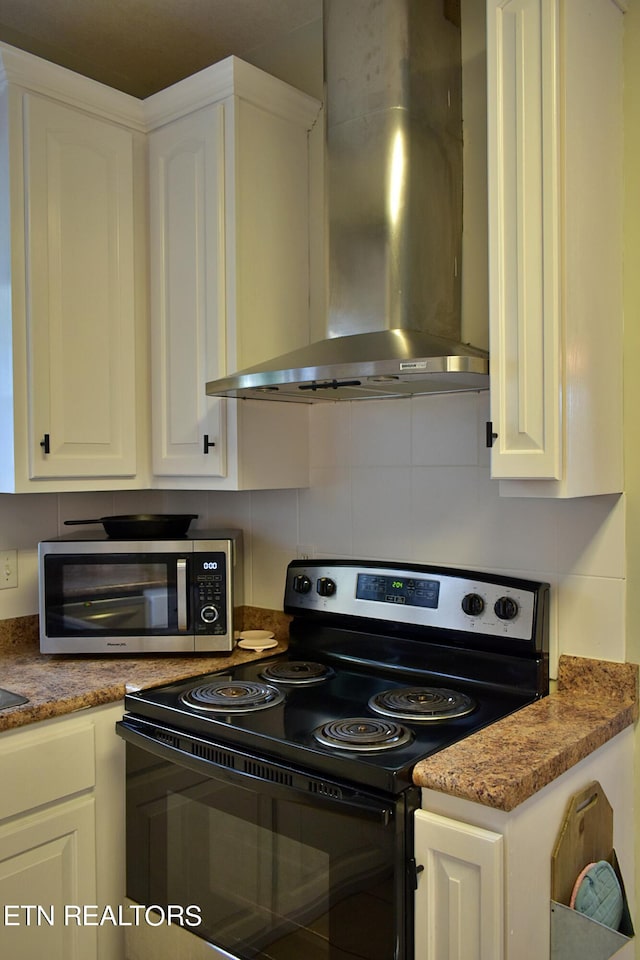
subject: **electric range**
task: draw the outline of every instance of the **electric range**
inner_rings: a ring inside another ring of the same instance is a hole
[[[239,664],[227,670],[127,695],[124,706],[135,718],[162,725],[168,738],[171,728],[269,760],[393,794],[407,789],[415,763],[548,693],[548,584],[506,576],[434,566],[345,560],[297,560],[288,565],[283,609],[292,616],[288,651],[271,658]]]
[[[333,960],[356,956],[364,960],[414,960],[415,892],[427,866],[416,859],[413,813],[421,806],[421,790],[412,783],[413,766],[420,760],[548,693],[548,584],[438,566],[343,560],[293,561],[287,569],[284,608],[291,618],[287,652],[180,682],[127,695],[125,716],[115,727],[126,742],[127,782],[127,895],[136,902],[200,919],[191,932],[206,942],[206,955],[226,960],[288,960],[295,955]]]

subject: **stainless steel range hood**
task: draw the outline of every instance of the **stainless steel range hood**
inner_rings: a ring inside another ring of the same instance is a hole
[[[488,353],[461,343],[462,133],[462,82],[459,4],[456,0],[324,0],[326,164],[328,251],[328,310],[326,339],[207,385],[207,394],[304,402],[362,399],[488,389]]]

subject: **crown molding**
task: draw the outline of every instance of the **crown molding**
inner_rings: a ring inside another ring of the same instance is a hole
[[[148,131],[209,105],[235,96],[289,119],[311,127],[317,118],[321,105],[316,99],[295,89],[290,85],[235,57],[231,56],[198,72],[143,100],[144,115]]]
[[[143,101],[39,57],[0,42],[0,85],[12,84],[62,102],[140,131],[145,129]]]

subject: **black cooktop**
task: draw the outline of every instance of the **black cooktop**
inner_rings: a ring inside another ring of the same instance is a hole
[[[262,675],[267,665],[301,661],[285,656],[243,664],[228,671],[218,672],[127,696],[124,705],[131,713],[182,729],[222,744],[240,747],[267,759],[277,759],[299,767],[394,793],[411,783],[411,772],[416,762],[531,702],[531,692],[512,690],[495,691],[492,687],[447,679],[445,689],[459,691],[473,700],[474,706],[470,712],[450,719],[411,721],[404,719],[394,720],[378,713],[369,706],[369,699],[387,690],[443,687],[443,678],[426,674],[419,685],[415,679],[373,675],[353,669],[338,669],[326,680],[313,684],[294,686],[284,683],[276,687],[284,697],[279,703],[247,712],[210,712],[183,702],[180,695],[213,682],[260,684],[265,682]],[[355,720],[378,724],[389,720],[410,731],[410,741],[395,747],[366,750],[324,745],[315,738],[314,731],[337,720]]]

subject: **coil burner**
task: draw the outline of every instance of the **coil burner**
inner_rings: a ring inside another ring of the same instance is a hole
[[[265,709],[281,703],[285,696],[276,688],[267,684],[248,681],[234,681],[226,679],[204,683],[189,689],[180,695],[180,700],[188,706],[204,711],[224,713],[241,713]]]
[[[476,708],[476,702],[470,697],[463,693],[444,688],[432,687],[409,687],[386,690],[371,697],[368,703],[370,709],[382,715],[409,721],[440,721],[468,715]]]
[[[300,661],[274,662],[266,666],[260,675],[266,680],[273,682],[300,685],[307,685],[321,682],[333,676],[335,671],[330,667],[313,661],[300,660]]]
[[[313,731],[313,735],[317,741],[325,746],[352,751],[378,751],[392,749],[403,746],[413,739],[412,733],[404,727],[395,723],[375,718],[347,718],[329,722]]]

